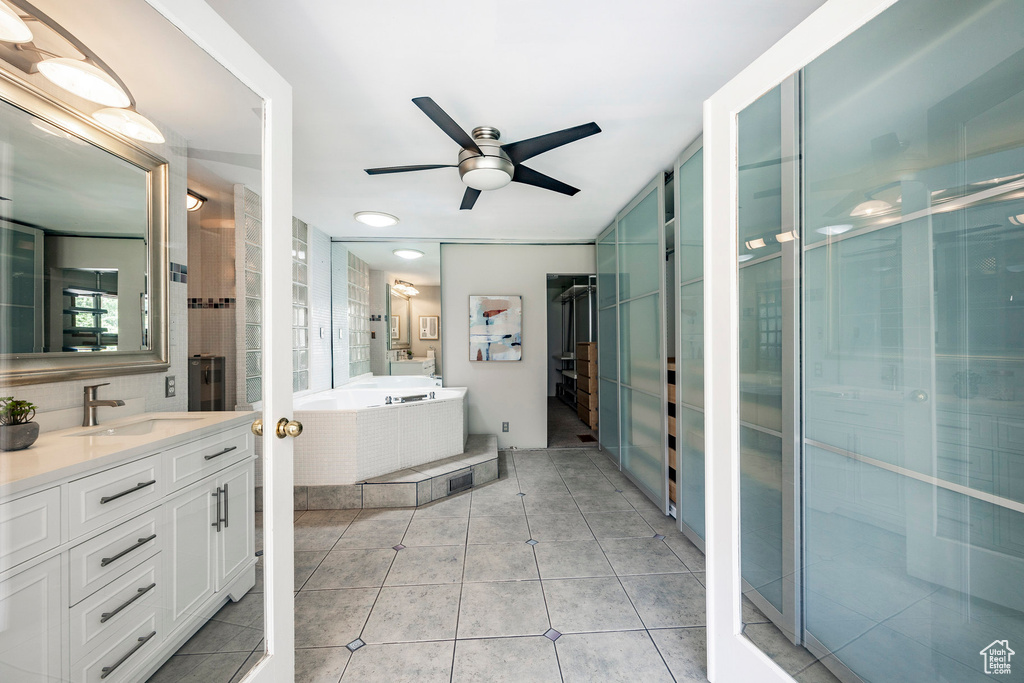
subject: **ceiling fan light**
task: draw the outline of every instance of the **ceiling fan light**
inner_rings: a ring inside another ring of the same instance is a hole
[[[852,224],[836,224],[815,229],[817,233],[829,236],[840,235],[854,228]]]
[[[754,258],[754,254],[742,254],[744,255],[739,255],[738,259],[739,263],[743,263],[748,261]]]
[[[147,118],[132,110],[111,107],[99,110],[93,113],[93,118],[111,129],[128,137],[144,142],[156,144],[161,144],[165,142],[165,138],[157,127]]]
[[[372,211],[361,211],[354,214],[355,220],[369,226],[378,228],[389,227],[395,225],[399,222],[398,218],[392,215],[380,212]]]
[[[30,29],[17,13],[11,7],[1,0],[0,1],[0,41],[4,42],[21,44],[33,41],[33,35]]]
[[[1009,217],[1008,219],[1011,224],[1018,226],[1024,226],[1024,214],[1014,215]]]
[[[85,61],[62,57],[56,57],[44,60],[37,65],[40,73],[57,86],[87,100],[109,107],[126,107],[132,105],[128,95],[112,76],[101,69]]]
[[[393,254],[401,258],[408,260],[414,260],[424,256],[424,252],[413,249],[393,249]]]
[[[512,180],[512,176],[502,169],[490,168],[477,168],[468,170],[462,175],[462,179],[465,184],[473,189],[482,190],[494,190],[499,189],[509,184]]]
[[[877,199],[871,199],[855,206],[850,213],[850,217],[869,217],[883,212],[893,208],[892,204],[886,201]]]

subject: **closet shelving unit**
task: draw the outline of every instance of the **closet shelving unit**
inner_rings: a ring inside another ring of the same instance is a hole
[[[117,297],[116,291],[108,291],[100,286],[101,275],[97,273],[97,287],[73,286],[65,286],[62,291],[64,301],[63,314],[67,316],[63,330],[64,340],[62,350],[66,352],[82,352],[99,351],[110,346],[117,346],[117,333],[109,333],[108,328],[102,326],[102,318],[108,311],[102,307],[102,297]],[[88,319],[88,324],[79,324],[83,313]],[[89,299],[88,305],[81,305],[80,299]]]
[[[596,277],[590,276],[587,284],[575,284],[568,287],[559,295],[562,315],[561,336],[561,351],[552,357],[557,361],[558,381],[556,389],[556,396],[572,408],[577,409],[578,375],[576,365],[576,345],[580,342],[589,342],[592,338],[596,313]],[[586,306],[585,326],[581,324],[581,317],[578,313],[580,306]]]

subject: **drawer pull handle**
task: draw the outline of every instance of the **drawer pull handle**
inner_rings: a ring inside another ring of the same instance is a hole
[[[154,533],[148,537],[138,539],[137,543],[122,551],[112,557],[106,558],[102,558],[101,563],[101,567],[105,567],[129,553],[141,547],[147,543],[155,539],[158,536]]]
[[[139,637],[136,645],[134,646],[116,662],[112,666],[104,667],[100,670],[102,671],[100,679],[104,679],[115,670],[157,634],[155,630],[148,635],[143,637]]]
[[[129,606],[156,587],[156,583],[155,582],[146,587],[138,589],[137,594],[132,597],[111,612],[105,612],[101,614],[100,624],[104,623],[111,618]]]
[[[112,501],[155,484],[157,480],[151,480],[147,482],[140,482],[134,487],[113,495],[101,497],[100,504],[105,504]]]
[[[237,446],[230,446],[215,454],[211,455],[204,456],[204,459],[208,461],[230,452],[237,449]]]

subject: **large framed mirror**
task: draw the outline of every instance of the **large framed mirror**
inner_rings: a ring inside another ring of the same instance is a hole
[[[167,370],[168,363],[166,283],[168,279],[167,240],[168,161],[93,123],[90,119],[6,72],[0,75],[0,278],[0,385],[14,385]]]
[[[388,285],[388,309],[387,318],[389,325],[388,348],[392,350],[399,349],[409,349],[411,345],[410,338],[411,309],[409,296],[399,292],[395,287]]]

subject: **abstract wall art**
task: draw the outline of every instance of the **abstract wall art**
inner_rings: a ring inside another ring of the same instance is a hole
[[[520,361],[522,357],[522,297],[518,295],[498,295],[484,296],[470,295],[470,309],[469,344],[471,361]]]

